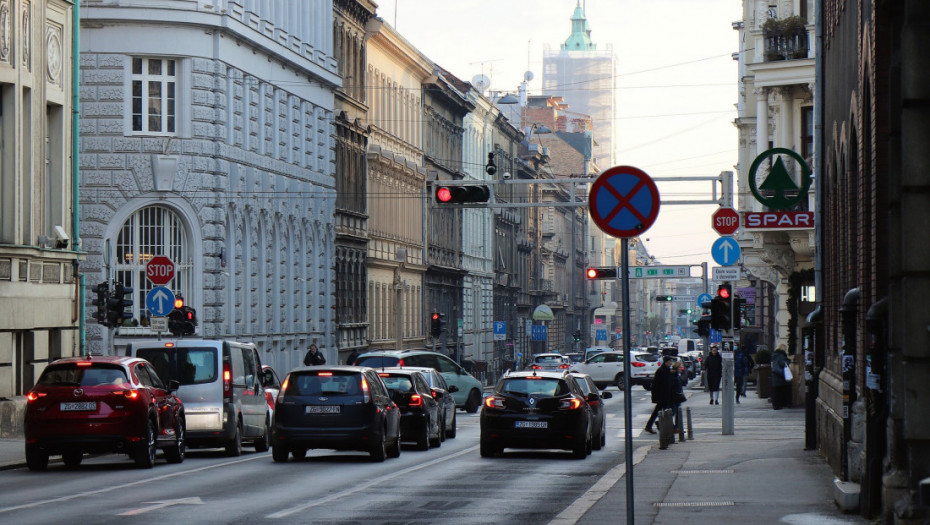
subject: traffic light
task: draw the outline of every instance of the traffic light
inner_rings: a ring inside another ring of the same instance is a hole
[[[435,200],[437,204],[457,204],[480,203],[486,203],[490,199],[491,193],[490,187],[485,184],[470,184],[466,185],[448,185],[450,186],[438,185],[435,188]]]
[[[576,343],[581,341],[582,339],[582,334],[580,330],[575,330],[573,333],[573,339]]]
[[[617,267],[589,267],[586,271],[586,276],[588,280],[611,279],[617,279]]]
[[[431,318],[431,335],[434,337],[440,337],[445,327],[444,313],[433,312]]]
[[[168,314],[168,327],[170,332],[175,336],[190,335],[194,334],[197,322],[196,317],[196,309],[185,305],[183,297],[177,296],[174,304],[175,308]]]
[[[113,293],[107,300],[107,310],[106,314],[107,320],[107,326],[113,327],[122,325],[125,320],[132,318],[132,311],[128,312],[124,309],[132,307],[133,301],[131,296],[133,289],[117,282],[114,286]],[[126,298],[127,294],[130,297]]]
[[[732,290],[730,284],[726,283],[718,286],[717,295],[711,300],[711,327],[716,330],[732,330],[731,308],[732,296]]]
[[[696,327],[693,331],[700,337],[706,337],[710,335],[711,315],[706,314],[701,316],[701,318],[697,320],[692,322]]]
[[[672,302],[673,300],[673,296],[669,295],[659,295],[661,296],[656,296],[655,299],[658,302]]]
[[[107,312],[110,294],[108,282],[101,282],[92,289],[96,293],[96,298],[93,302],[97,309],[93,317],[100,325],[109,326],[107,316]]]

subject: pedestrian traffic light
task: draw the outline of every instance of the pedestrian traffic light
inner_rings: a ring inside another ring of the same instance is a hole
[[[122,325],[125,320],[132,318],[132,311],[127,312],[125,308],[131,308],[133,304],[132,296],[133,289],[118,282],[114,285],[113,294],[107,298],[107,310],[106,314],[107,320],[107,326],[113,327]]]
[[[655,297],[656,302],[672,302],[673,300],[673,296],[669,295],[660,295]]]
[[[431,335],[434,337],[438,337],[442,334],[443,323],[442,314],[437,312],[433,312],[431,318]]]
[[[732,296],[730,284],[724,283],[718,287],[717,293],[711,302],[711,327],[716,330],[730,330],[734,327],[732,325],[731,310]]]
[[[612,279],[617,279],[617,267],[589,267],[586,271],[586,276],[589,280]]]
[[[435,200],[437,204],[453,204],[486,203],[490,199],[491,193],[490,187],[485,184],[468,184],[466,185],[437,185],[435,188]]]
[[[96,299],[92,303],[98,308],[93,316],[98,323],[105,326],[109,326],[107,316],[107,312],[110,294],[108,282],[102,282],[95,286],[93,289],[96,295]]]
[[[170,332],[176,336],[191,335],[195,333],[195,328],[197,323],[196,316],[196,309],[185,305],[183,297],[177,296],[174,304],[175,308],[168,314],[168,327]]]

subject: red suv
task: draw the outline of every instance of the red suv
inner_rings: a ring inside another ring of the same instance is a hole
[[[182,463],[185,453],[185,419],[182,401],[173,394],[179,386],[176,380],[165,386],[148,361],[139,358],[119,356],[89,356],[57,360],[46,367],[33,389],[28,392],[24,424],[26,461],[30,470],[46,470],[50,455],[61,454],[63,462],[67,467],[78,467],[85,453],[119,452],[128,454],[142,469],[154,466],[156,448],[162,448],[169,463]]]

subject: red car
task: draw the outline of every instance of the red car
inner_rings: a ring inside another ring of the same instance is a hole
[[[114,356],[89,356],[57,360],[46,367],[33,389],[28,392],[24,423],[26,461],[30,470],[46,470],[50,455],[60,454],[65,465],[72,468],[80,465],[84,453],[98,453],[115,452],[128,454],[140,468],[150,468],[154,465],[156,449],[162,448],[169,463],[182,463],[185,453],[185,418],[182,401],[174,395],[179,383],[171,381],[165,386],[148,361],[136,357]]]

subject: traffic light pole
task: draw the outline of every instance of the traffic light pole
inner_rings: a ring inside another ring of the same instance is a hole
[[[623,329],[624,361],[623,365],[624,375],[624,430],[625,434],[626,494],[627,524],[633,525],[634,521],[633,462],[632,410],[630,348],[631,350],[629,271],[629,238],[623,237],[621,241],[621,288],[623,315],[622,323]]]
[[[735,293],[731,293],[729,304],[730,312],[730,324],[729,329],[725,331],[722,340],[722,377],[723,385],[722,421],[722,435],[734,435],[735,401],[734,376],[735,334],[735,322],[734,311],[738,302],[735,297]]]

